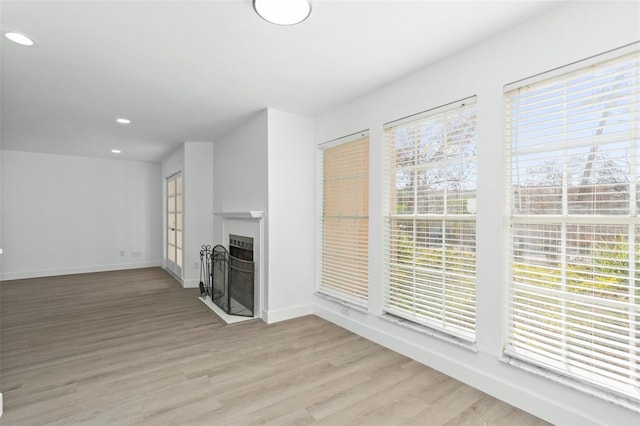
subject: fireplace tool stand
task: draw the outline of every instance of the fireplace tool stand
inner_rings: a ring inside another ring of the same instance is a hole
[[[212,298],[211,275],[210,268],[211,264],[211,260],[212,248],[210,245],[202,245],[200,252],[200,280],[199,285],[201,296],[203,299],[207,297]]]

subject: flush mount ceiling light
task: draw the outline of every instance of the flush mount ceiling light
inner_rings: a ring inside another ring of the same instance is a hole
[[[295,25],[305,20],[311,14],[311,4],[310,0],[253,0],[253,6],[258,15],[265,20],[272,23],[280,25]]]
[[[121,152],[121,150],[117,149],[112,149],[111,152],[115,154],[120,154]]]
[[[118,118],[116,119],[117,123],[122,124],[129,124],[132,122],[128,119],[124,118]]]
[[[33,46],[36,44],[36,40],[34,38],[22,33],[10,31],[4,33],[6,38],[15,43],[25,46]]]

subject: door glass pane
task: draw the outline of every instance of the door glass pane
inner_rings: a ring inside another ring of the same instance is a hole
[[[182,267],[182,250],[178,248],[177,250],[176,248],[176,264],[180,267]]]

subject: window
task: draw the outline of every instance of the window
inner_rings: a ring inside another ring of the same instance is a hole
[[[476,110],[474,97],[385,125],[386,198],[385,231],[385,274],[383,288],[383,307],[386,312],[469,341],[475,341],[475,212],[477,168],[476,163]]]
[[[320,249],[321,265],[319,284],[319,292],[353,304],[365,306],[368,298],[368,233],[369,221],[368,217],[369,191],[369,140],[367,132],[330,142],[321,146],[321,159],[322,187],[320,191],[322,198]]]
[[[529,84],[506,88],[506,131],[508,172],[507,177],[511,223],[511,252],[508,307],[508,325],[505,350],[507,355],[611,392],[640,402],[640,226],[637,221],[640,204],[640,56],[637,52],[591,64],[574,65],[573,71],[559,70],[554,76],[544,75]]]

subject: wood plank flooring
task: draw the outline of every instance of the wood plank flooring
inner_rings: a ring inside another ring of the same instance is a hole
[[[271,325],[256,321],[226,327],[197,299],[198,289],[182,289],[166,272],[157,268],[10,281],[1,283],[1,385],[4,401],[4,413],[0,420],[1,425],[148,425],[311,425],[543,425],[541,420],[422,365],[319,318],[308,316]]]

